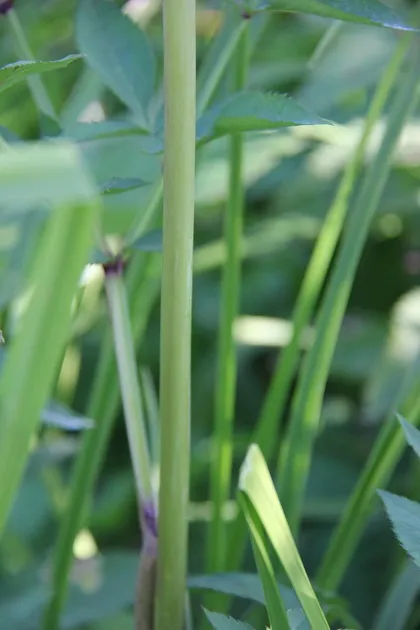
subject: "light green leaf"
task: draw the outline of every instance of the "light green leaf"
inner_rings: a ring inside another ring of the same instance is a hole
[[[90,248],[94,221],[98,209],[93,184],[86,176],[86,169],[72,145],[40,144],[11,149],[0,156],[0,198],[12,205],[23,198],[28,203],[47,199],[56,206],[50,216],[34,263],[28,287],[28,303],[19,323],[15,336],[8,342],[8,353],[0,376],[0,479],[8,481],[0,483],[0,532],[2,532],[27,461],[31,440],[41,414],[50,394],[69,334],[72,302]]]
[[[64,68],[76,60],[80,59],[83,56],[79,54],[73,54],[58,60],[50,61],[20,61],[9,64],[0,68],[0,92],[5,91],[16,83],[26,79],[29,75],[52,71]]]
[[[414,30],[392,9],[386,5],[376,0],[270,0],[270,7],[283,11],[303,13],[307,13],[324,17],[359,23],[378,25],[399,30]]]
[[[85,174],[86,167],[81,165],[81,161],[78,151],[71,143],[63,141],[51,143],[30,143],[20,144],[12,147],[5,153],[0,153],[0,193],[1,202],[0,215],[4,206],[10,205],[14,207],[36,210],[38,205],[49,201],[58,204],[76,203],[90,201],[94,195],[92,184]]]
[[[420,431],[403,417],[403,416],[397,413],[396,415],[399,422],[400,423],[405,435],[405,437],[408,443],[413,449],[415,451],[416,455],[420,457]]]
[[[76,32],[79,48],[87,57],[87,62],[91,67],[101,78],[105,85],[115,93],[134,113],[139,123],[147,125],[148,116],[147,109],[153,94],[155,82],[155,58],[148,39],[142,30],[120,11],[114,3],[109,0],[81,0],[77,14],[76,25]]]
[[[267,534],[269,539],[277,554],[293,587],[311,626],[320,630],[329,630],[329,626],[304,568],[281,505],[279,501],[269,472],[263,456],[257,445],[252,445],[249,450],[241,469],[239,484],[239,491],[243,493],[251,503]]]
[[[239,499],[252,539],[252,547],[258,571],[263,587],[265,597],[267,613],[271,630],[290,630],[289,623],[285,606],[276,583],[274,569],[271,560],[263,527],[259,518],[252,504],[244,494],[240,494]]]
[[[273,130],[288,126],[330,124],[325,120],[313,114],[293,99],[283,94],[267,93],[249,90],[237,93],[216,104],[199,119],[197,125],[197,141],[206,141],[210,138],[238,132]]]
[[[420,504],[403,497],[398,496],[382,490],[383,491],[377,491],[384,503],[387,513],[397,537],[402,546],[414,561],[417,566],[420,567]]]
[[[210,623],[215,630],[252,630],[252,627],[248,624],[244,622],[236,620],[231,617],[218,613],[205,610],[205,613]]]

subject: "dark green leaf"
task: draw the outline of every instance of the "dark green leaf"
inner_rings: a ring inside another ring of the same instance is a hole
[[[199,119],[197,125],[197,141],[206,141],[213,137],[222,136],[230,133],[239,132],[273,130],[289,126],[329,124],[327,121],[313,114],[293,99],[283,94],[265,93],[250,90],[237,93],[218,103]]]
[[[402,546],[412,558],[418,567],[420,567],[420,504],[403,497],[398,496],[385,491],[377,491],[382,499],[396,535]]]
[[[252,630],[252,627],[248,624],[244,622],[236,620],[231,617],[218,613],[205,610],[205,613],[210,623],[215,630]]]
[[[162,239],[162,230],[154,230],[145,234],[132,243],[129,249],[136,249],[136,250],[152,252],[162,251],[163,244]]]
[[[30,75],[56,70],[66,67],[74,61],[82,57],[78,54],[74,54],[58,60],[52,61],[20,61],[9,64],[0,68],[0,92],[4,91],[16,83],[23,80]]]
[[[147,124],[147,109],[154,90],[155,78],[155,58],[149,42],[145,34],[109,0],[82,0],[77,15],[76,30],[79,47],[82,52],[86,54],[88,63],[101,78],[105,85],[113,91],[133,112],[140,123]]]
[[[100,185],[100,193],[106,195],[112,194],[116,194],[129,191],[147,185],[147,183],[142,180],[138,178],[122,178],[116,177]]]
[[[292,12],[307,13],[324,17],[360,23],[379,25],[400,30],[413,30],[395,11],[386,5],[374,0],[271,0],[270,4],[272,8],[284,11]]]
[[[412,447],[416,454],[420,457],[420,431],[405,419],[404,417],[397,413],[396,415],[398,420],[400,423],[405,435],[408,444]]]

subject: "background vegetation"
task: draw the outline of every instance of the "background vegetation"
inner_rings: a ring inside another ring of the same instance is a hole
[[[244,134],[245,213],[239,314],[233,327],[238,359],[233,446],[233,480],[230,500],[222,506],[227,536],[237,509],[234,489],[278,356],[290,339],[292,311],[317,237],[345,169],[354,152],[375,89],[402,35],[388,28],[341,22],[306,14],[273,13],[266,24],[258,20],[250,38],[252,51],[247,87],[292,95],[315,115],[333,121],[335,125],[295,126],[271,133]],[[299,548],[308,575],[315,575],[330,537],[382,426],[396,405],[396,393],[409,367],[416,364],[420,347],[420,225],[419,202],[420,128],[417,109],[402,131],[389,177],[360,260],[331,367],[304,502]],[[0,544],[0,625],[15,630],[39,630],[48,596],[46,585],[60,522],[68,504],[70,474],[82,441],[88,432],[100,348],[109,327],[100,266],[88,268],[50,405],[47,409]],[[201,148],[196,183],[195,259],[192,337],[192,405],[189,574],[206,573],[210,565],[206,551],[209,522],[213,519],[210,498],[210,468],[214,455],[215,387],[222,270],[227,256],[221,240],[224,211],[228,196],[229,138],[223,137]],[[136,496],[122,413],[118,410],[94,493],[93,504],[75,542],[70,594],[62,619],[61,629],[122,630],[132,627],[132,609],[140,545]],[[130,135],[111,138],[78,138],[84,162],[99,184],[118,188],[117,178],[132,179],[134,189],[103,196],[105,232],[122,234],[131,227],[139,206],[150,197],[150,186],[138,186],[138,182],[156,182],[161,169],[157,153],[140,152],[140,137]],[[389,597],[389,590],[404,561],[379,498],[341,586],[339,603],[362,628],[372,628]],[[44,233],[45,213],[41,210],[17,216],[4,212],[0,215],[1,325],[7,346],[25,303],[25,288],[37,243]],[[125,108],[81,59],[41,76],[54,105],[70,126],[75,120],[96,121],[119,116]],[[60,59],[79,50],[75,32],[76,3],[71,0],[19,0],[15,5],[36,59]],[[135,326],[146,326],[137,352],[149,417],[154,418],[159,375],[159,252],[135,254],[150,274],[137,300]],[[5,142],[40,138],[39,115],[24,81],[1,93],[0,130]],[[224,4],[197,1],[198,65],[221,28]],[[163,60],[160,3],[127,3],[151,37],[161,75]],[[420,622],[419,574],[407,565],[405,613],[389,628],[416,628]],[[391,478],[391,490],[418,499],[418,464],[407,451]],[[0,52],[1,66],[24,57],[16,51],[16,34],[5,17],[0,23]],[[381,117],[369,140],[363,173],[376,152],[384,125]],[[203,591],[191,590],[193,614],[202,620]],[[250,544],[242,564],[234,570],[256,573]],[[53,322],[38,340],[41,348],[55,340]],[[270,436],[276,458],[280,444],[280,424]],[[282,423],[289,424],[293,381]],[[246,611],[244,600],[235,600],[235,617]],[[0,484],[7,484],[7,468],[1,466]],[[219,96],[227,89],[229,75],[219,85]],[[310,344],[310,329],[302,344],[302,355]],[[215,599],[211,608],[223,610],[223,600]],[[100,414],[114,414],[104,401]],[[397,5],[403,15],[408,6]],[[36,158],[29,167],[36,172]]]

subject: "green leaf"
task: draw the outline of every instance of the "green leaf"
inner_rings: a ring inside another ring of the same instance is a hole
[[[420,457],[420,431],[409,422],[401,415],[397,413],[396,416],[404,432],[406,439],[408,443],[413,449],[415,451],[416,455]]]
[[[215,630],[252,630],[252,627],[248,624],[244,622],[234,619],[231,617],[218,613],[205,610],[204,611],[210,623]]]
[[[115,177],[100,185],[100,193],[104,195],[118,194],[119,193],[125,192],[139,188],[148,184],[142,180],[138,178],[125,178]]]
[[[311,113],[294,99],[282,94],[269,93],[247,90],[235,94],[224,99],[209,110],[197,121],[197,141],[207,141],[213,137],[239,132],[273,130],[288,126],[330,124],[325,120]]]
[[[105,85],[115,93],[134,113],[138,122],[147,126],[148,114],[147,109],[153,94],[155,82],[155,58],[148,39],[142,30],[120,11],[114,3],[109,0],[81,0],[77,14],[76,23],[76,32],[79,48],[86,55],[88,64],[101,78]]]
[[[323,17],[365,24],[378,25],[399,30],[416,30],[411,27],[392,9],[386,5],[374,0],[271,0],[270,4],[272,8],[283,11],[306,13]]]
[[[398,496],[382,490],[377,492],[383,501],[389,518],[392,524],[395,533],[402,546],[414,561],[417,566],[420,567],[420,504],[403,497]]]
[[[239,499],[252,539],[252,545],[254,556],[263,587],[266,603],[267,613],[269,620],[271,630],[290,630],[286,609],[275,580],[275,575],[264,533],[264,529],[253,506],[246,496],[242,494]]]
[[[50,216],[27,285],[31,290],[26,309],[21,317],[17,331],[8,344],[8,353],[0,376],[0,478],[8,482],[0,484],[0,533],[3,530],[28,458],[31,441],[41,413],[50,395],[68,337],[71,319],[71,307],[82,269],[88,256],[97,208],[94,184],[86,177],[86,168],[72,145],[41,144],[17,147],[0,154],[0,199],[12,205],[23,198],[29,203],[32,197],[34,202],[47,199],[56,206]]]
[[[5,91],[16,83],[26,79],[29,75],[52,71],[64,68],[76,60],[80,59],[83,56],[79,54],[73,54],[58,60],[50,61],[20,61],[9,64],[0,68],[0,92]]]
[[[251,445],[241,469],[239,484],[239,491],[243,493],[252,505],[266,532],[270,541],[276,552],[293,587],[311,626],[320,630],[329,630],[329,626],[304,568],[281,505],[279,501],[269,472],[263,456],[257,445]]]
[[[155,252],[162,251],[163,243],[163,237],[162,230],[157,229],[147,233],[140,237],[136,240],[130,245],[130,249],[132,249],[149,252]]]

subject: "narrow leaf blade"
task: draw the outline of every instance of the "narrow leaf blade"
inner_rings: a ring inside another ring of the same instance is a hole
[[[278,498],[269,472],[262,453],[257,445],[251,445],[241,469],[239,489],[249,500],[262,524],[280,560],[299,599],[311,626],[321,629],[329,630],[329,626],[302,563],[284,513]]]

